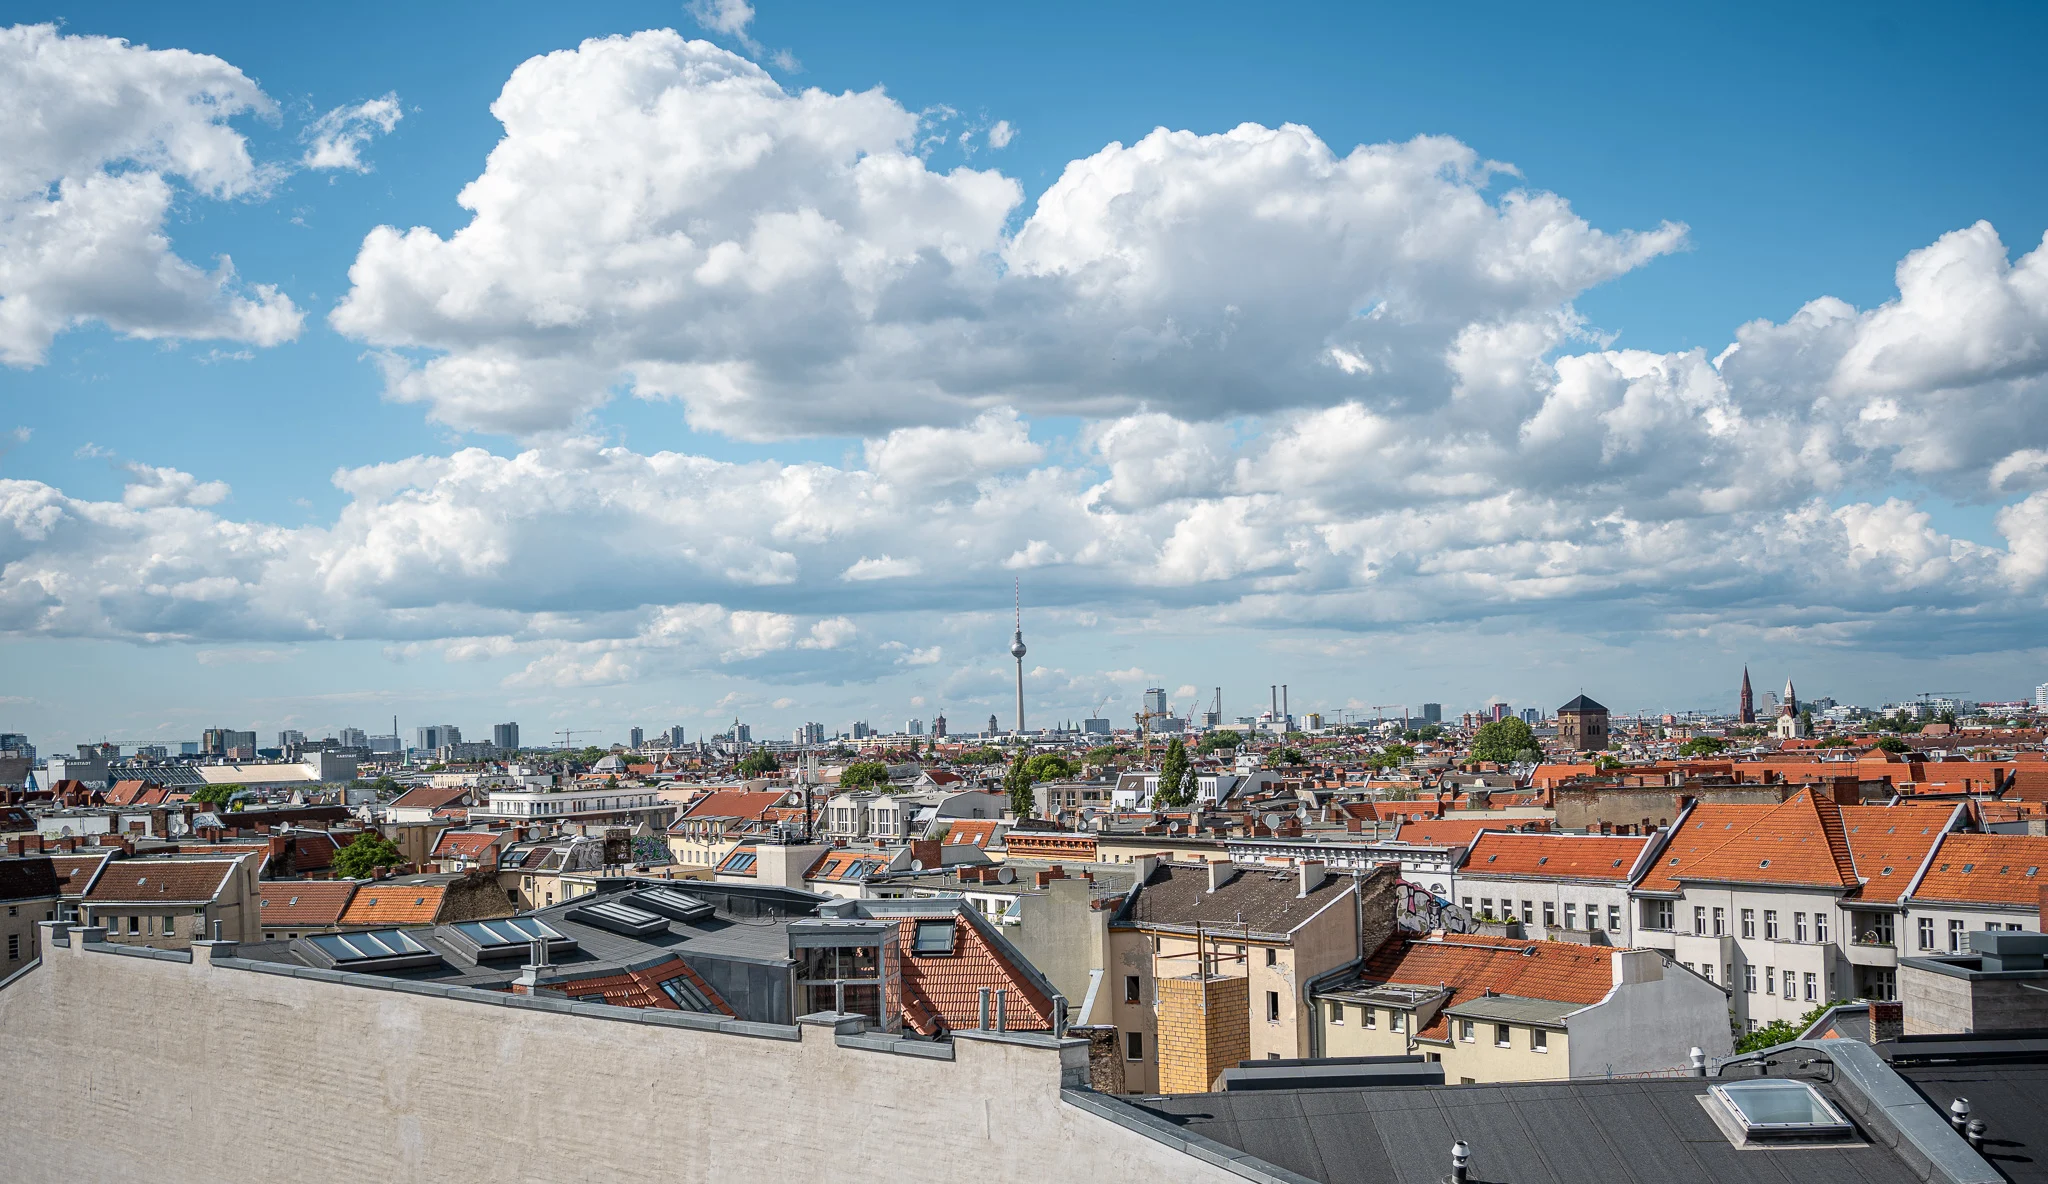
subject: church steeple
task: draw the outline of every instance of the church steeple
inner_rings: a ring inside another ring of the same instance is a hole
[[[1738,722],[1742,724],[1754,724],[1756,720],[1754,697],[1748,669],[1744,666],[1739,699]]]

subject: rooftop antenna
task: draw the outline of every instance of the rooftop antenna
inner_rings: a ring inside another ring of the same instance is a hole
[[[1010,651],[1016,662],[1016,714],[1015,731],[1021,739],[1025,729],[1024,688],[1023,660],[1027,651],[1021,632],[1021,578],[1016,576],[1013,580],[1013,595],[1015,603],[1015,630]]]

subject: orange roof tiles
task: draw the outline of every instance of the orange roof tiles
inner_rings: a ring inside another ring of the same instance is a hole
[[[950,823],[943,839],[944,844],[965,844],[985,849],[996,836],[999,829],[1005,824],[999,820],[958,820]]]
[[[1686,814],[1655,863],[1638,884],[1640,890],[1675,893],[1680,890],[1676,876],[1686,872],[1702,857],[1719,848],[1775,808],[1768,804],[1699,803]]]
[[[1537,942],[1454,934],[1438,940],[1416,941],[1398,937],[1379,947],[1359,976],[1367,983],[1412,985],[1432,988],[1447,984],[1453,993],[1444,1006],[1449,1007],[1491,991],[1496,994],[1592,1005],[1604,998],[1613,987],[1613,948],[1549,941]],[[1447,1039],[1449,1018],[1441,1014],[1431,1026],[1416,1034],[1421,1038]]]
[[[437,809],[457,804],[466,800],[470,790],[466,787],[439,787],[423,786],[411,789],[389,803],[389,808],[397,809],[404,808]]]
[[[468,832],[451,830],[443,833],[433,852],[435,858],[479,858],[490,852],[496,847],[502,832]]]
[[[1487,832],[1476,837],[1461,874],[1468,876],[1538,876],[1625,883],[1649,841],[1649,836],[1617,836]]]
[[[259,910],[261,924],[267,927],[282,926],[324,927],[338,924],[358,886],[358,882],[351,880],[327,881],[268,881],[261,884]]]
[[[1677,878],[1726,882],[1810,885],[1851,889],[1859,883],[1843,826],[1840,806],[1819,798],[1810,790],[1801,790],[1716,848],[1693,861],[1690,867],[1677,868]]]
[[[784,795],[781,791],[714,791],[698,798],[678,819],[731,818],[758,820],[782,802]]]
[[[354,896],[342,917],[344,925],[394,925],[429,924],[435,921],[446,893],[446,885],[390,882],[365,883]]]
[[[1943,838],[1926,873],[1912,895],[1914,900],[1978,904],[1994,904],[2038,908],[2048,863],[2048,836],[1993,834],[1950,834]]]
[[[1473,842],[1478,833],[1489,828],[1500,829],[1506,824],[1499,820],[1472,819],[1432,819],[1420,821],[1402,821],[1395,834],[1395,839],[1401,842],[1443,845],[1464,845]]]
[[[1958,810],[1956,804],[1903,804],[1891,807],[1873,806],[1839,807],[1857,874],[1866,882],[1853,894],[1858,900],[1892,902],[1899,899]]]
[[[952,917],[955,950],[950,955],[915,953],[918,923],[941,918],[907,917],[899,919],[899,947],[903,952],[903,987],[902,1016],[906,1024],[926,1036],[944,1030],[973,1029],[979,1024],[980,989],[1007,990],[1005,1005],[1006,1027],[1015,1030],[1049,1030],[1052,1025],[1052,1001],[1012,965],[972,922],[958,915]]]

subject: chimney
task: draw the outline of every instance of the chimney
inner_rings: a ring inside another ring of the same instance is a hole
[[[1147,854],[1134,857],[1131,861],[1138,885],[1142,885],[1148,882],[1156,870],[1159,860],[1157,854]]]
[[[1612,981],[1613,986],[1658,981],[1663,978],[1663,958],[1657,951],[1646,949],[1617,949],[1611,953]]]
[[[1298,898],[1305,898],[1322,885],[1326,877],[1326,865],[1324,861],[1304,859],[1299,866],[1299,885]]]
[[[1208,892],[1213,893],[1228,883],[1235,875],[1234,863],[1227,859],[1207,862],[1209,881]]]

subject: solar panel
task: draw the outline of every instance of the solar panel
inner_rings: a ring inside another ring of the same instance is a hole
[[[638,937],[666,931],[668,924],[666,917],[617,901],[607,900],[577,908],[565,915],[570,919],[625,936]]]
[[[628,898],[634,906],[680,921],[694,921],[712,915],[715,910],[708,902],[669,888],[653,888],[633,893]]]

